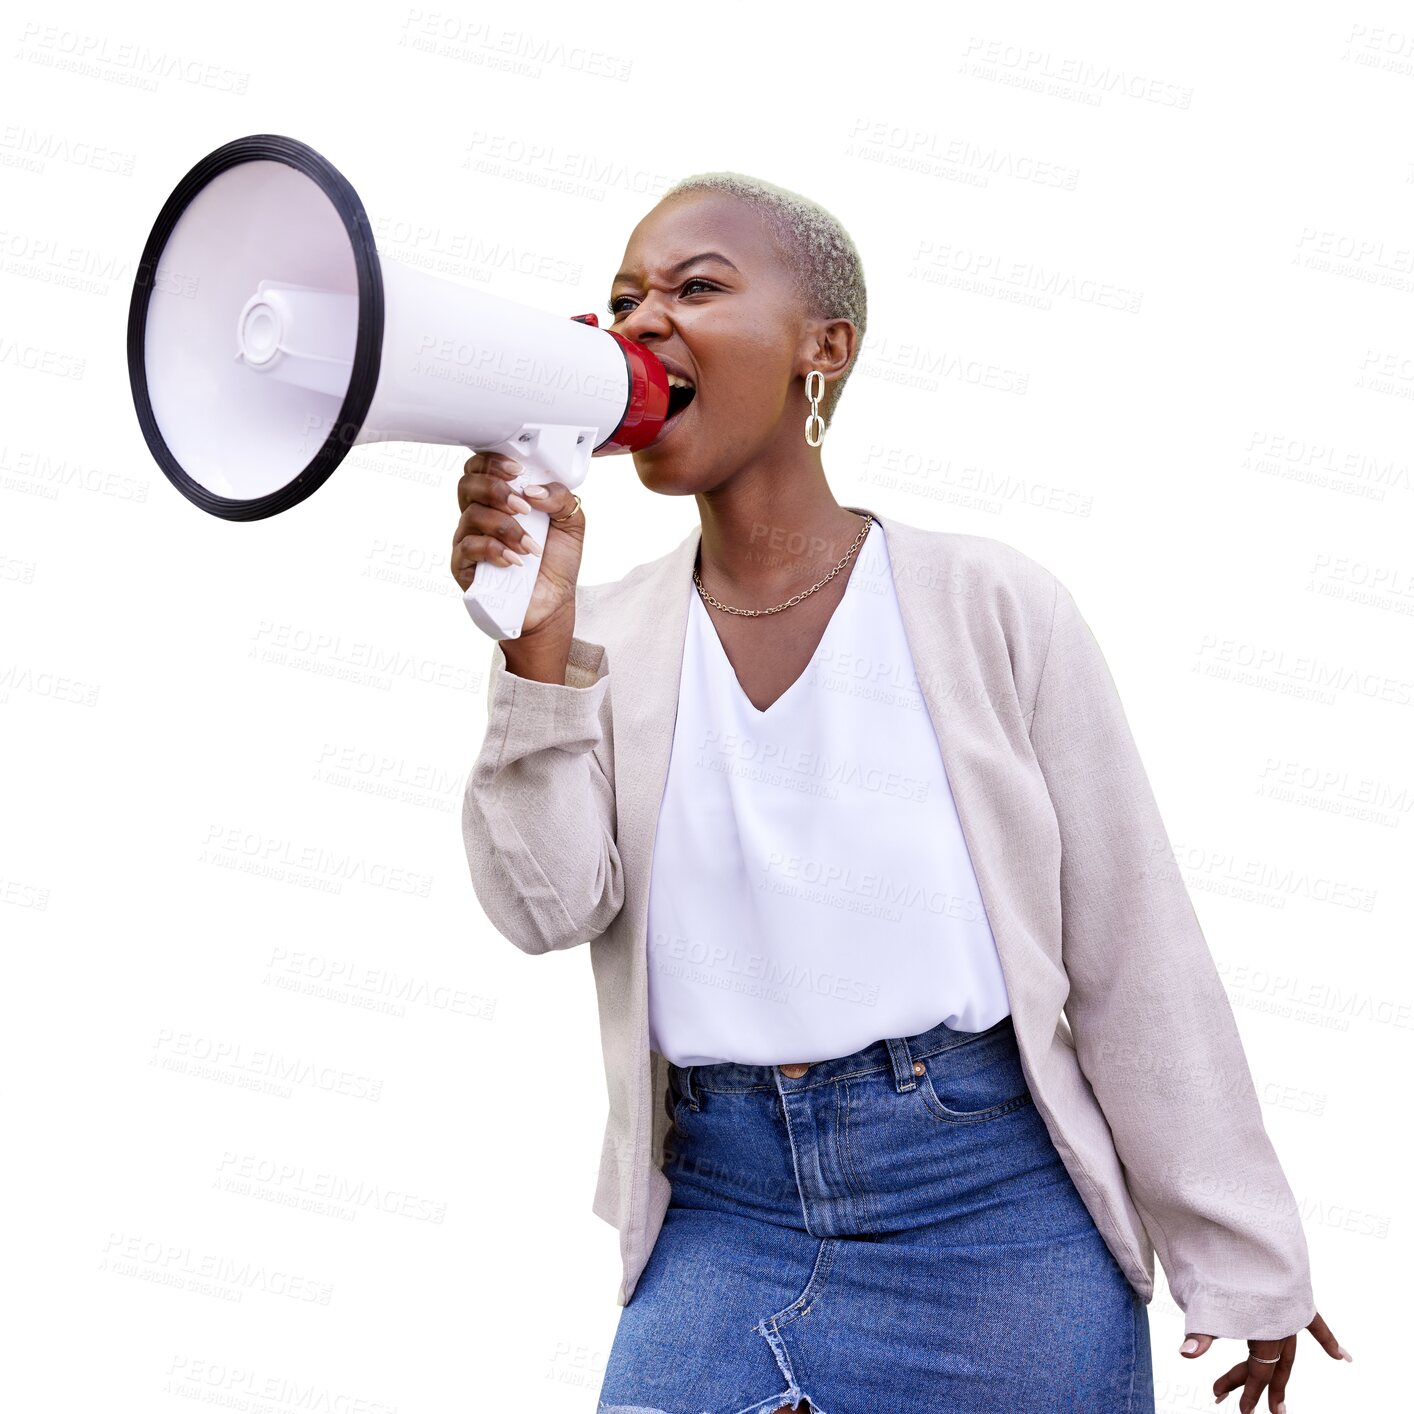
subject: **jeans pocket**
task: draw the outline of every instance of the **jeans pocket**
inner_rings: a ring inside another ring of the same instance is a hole
[[[682,1071],[671,1063],[668,1068],[668,1079],[665,1100],[669,1119],[676,1125],[680,1126],[684,1115],[692,1112],[698,1107],[687,1100],[684,1088]]]
[[[940,1121],[953,1124],[975,1124],[1002,1117],[1033,1103],[1012,1032],[986,1033],[981,1033],[974,1039],[922,1058],[923,1070],[918,1086],[926,1113]]]

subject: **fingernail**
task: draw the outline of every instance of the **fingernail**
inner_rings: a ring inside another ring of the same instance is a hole
[[[537,499],[545,497],[548,493],[544,487],[536,484],[529,484],[524,489],[526,495]]]
[[[1275,1414],[1286,1414],[1286,1405],[1284,1400],[1276,1406]]]
[[[523,535],[523,544],[528,547],[530,553],[539,554],[543,554],[543,546],[532,536],[527,533]]]
[[[1196,1339],[1190,1338],[1183,1343],[1180,1348],[1180,1353],[1191,1353],[1198,1349],[1199,1343]]]
[[[1338,1344],[1338,1353],[1340,1357],[1347,1361],[1353,1362],[1353,1358],[1347,1350],[1342,1346]]]
[[[523,557],[507,548],[504,551],[505,555],[514,563],[519,565],[524,563]]]
[[[508,494],[508,503],[515,512],[520,513],[529,513],[532,509],[531,505],[523,497],[513,492]]]

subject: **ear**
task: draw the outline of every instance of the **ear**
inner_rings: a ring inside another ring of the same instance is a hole
[[[813,321],[803,340],[804,349],[798,372],[802,380],[813,368],[820,371],[828,384],[839,378],[850,366],[856,354],[858,345],[858,330],[849,319]]]

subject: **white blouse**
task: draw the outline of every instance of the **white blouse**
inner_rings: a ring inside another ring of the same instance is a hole
[[[648,912],[650,1046],[678,1065],[717,1063],[775,1064],[840,1058],[876,1040],[915,1035],[942,1022],[963,1031],[985,1030],[1011,1011],[1001,967],[899,611],[884,530],[875,521],[849,570],[846,589],[806,670],[763,712],[745,695],[692,579],[687,581],[690,605],[671,758],[655,841]]]

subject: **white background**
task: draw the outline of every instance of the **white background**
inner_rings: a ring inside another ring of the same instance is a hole
[[[459,830],[461,791],[482,737],[490,643],[471,624],[447,568],[462,450],[399,444],[357,449],[313,498],[277,518],[237,525],[205,515],[175,491],[145,449],[129,391],[124,338],[134,268],[158,208],[189,166],[231,137],[270,131],[306,140],[350,177],[388,254],[548,311],[601,311],[630,230],[672,180],[698,170],[743,170],[810,195],[841,217],[863,254],[870,292],[869,336],[824,448],[834,496],[909,522],[1002,538],[1048,565],[1070,587],[1105,650],[1248,1048],[1269,1128],[1305,1215],[1319,1307],[1356,1362],[1332,1362],[1303,1334],[1290,1403],[1298,1411],[1376,1407],[1402,1386],[1409,1171],[1400,1161],[1410,1055],[1411,650],[1414,363],[1414,28],[1407,9],[1353,6],[1128,8],[719,4],[687,8],[578,5],[23,7],[4,19],[0,364],[0,728],[4,774],[0,899],[5,975],[6,1406],[47,1410],[591,1410],[619,1312],[617,1235],[589,1211],[606,1106],[588,951],[530,959],[489,928],[472,893]],[[613,580],[676,544],[697,522],[692,500],[652,497],[618,457],[590,471],[585,583]],[[1184,1325],[1161,1280],[1151,1311],[1160,1410],[1209,1409],[1209,1385],[1246,1347],[1225,1340],[1196,1365],[1177,1356]],[[261,1089],[272,1052],[294,1077]]]

